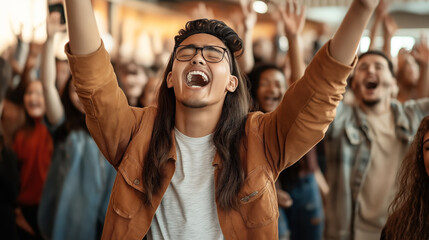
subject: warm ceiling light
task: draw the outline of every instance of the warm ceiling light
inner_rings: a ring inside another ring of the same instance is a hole
[[[253,8],[255,12],[262,14],[265,14],[267,12],[268,8],[267,4],[265,2],[261,1],[255,1],[253,4]]]

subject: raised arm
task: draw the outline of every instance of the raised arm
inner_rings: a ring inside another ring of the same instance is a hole
[[[383,51],[388,58],[392,60],[391,51],[391,44],[392,38],[396,31],[398,27],[396,23],[392,17],[388,14],[384,17],[383,22],[383,32],[384,38],[383,47]]]
[[[287,1],[285,8],[278,7],[285,30],[286,36],[288,40],[289,46],[288,55],[289,53],[291,70],[290,83],[292,83],[302,77],[304,73],[305,69],[305,64],[304,62],[302,45],[300,43],[301,39],[301,35],[305,22],[306,6],[300,6],[295,2]]]
[[[44,45],[42,54],[41,69],[41,79],[44,90],[44,95],[47,109],[46,115],[50,124],[55,125],[60,122],[64,114],[64,110],[61,101],[58,91],[55,85],[56,75],[56,71],[54,49],[53,41],[54,35],[57,32],[65,30],[65,25],[60,24],[60,12],[54,12],[49,15],[47,21],[47,39]]]
[[[69,37],[69,44],[71,53],[75,55],[83,55],[95,52],[99,48],[101,44],[101,40],[99,32],[97,27],[95,18],[92,7],[91,0],[65,0],[66,10],[67,22]]]
[[[252,9],[253,0],[240,0],[241,11],[243,16],[243,23],[242,21],[243,29],[242,39],[243,41],[243,55],[238,58],[238,62],[242,70],[246,73],[250,72],[254,67],[253,44],[253,32],[255,25],[257,21],[257,13]]]
[[[384,0],[380,0],[380,1],[375,11],[374,18],[371,29],[370,30],[370,44],[368,48],[370,50],[374,50],[375,48],[375,40],[378,30],[379,27],[382,22],[383,19],[387,13],[387,9],[388,5]]]
[[[417,98],[422,98],[429,97],[429,48],[427,42],[427,38],[423,36],[422,36],[420,40],[420,43],[416,44],[416,45],[411,53],[418,63],[419,65],[419,79],[417,87]]]
[[[100,38],[91,4],[91,0],[65,0],[69,35],[69,43],[66,50],[76,92],[85,111],[87,127],[100,150],[106,158],[114,167],[118,168],[134,132],[138,130],[143,116],[143,112],[141,108],[131,108],[123,91],[119,88],[117,79],[111,63],[109,54],[103,46]]]
[[[357,48],[363,32],[374,10],[378,4],[380,0],[353,0],[351,5],[339,28],[335,34],[330,45],[329,51],[332,57],[338,61],[345,64],[351,64],[355,56]]]
[[[308,66],[302,78],[290,86],[286,92],[279,106],[269,114],[254,115],[261,127],[261,135],[264,139],[267,161],[271,161],[275,174],[289,166],[298,160],[322,139],[329,125],[333,120],[336,114],[336,108],[340,102],[345,91],[346,81],[353,67],[357,48],[363,31],[379,1],[369,0],[354,0],[339,29],[332,40],[323,46],[314,57]]]

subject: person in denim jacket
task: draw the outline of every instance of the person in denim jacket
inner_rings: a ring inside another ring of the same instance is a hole
[[[382,53],[377,51],[368,51],[360,56],[357,65],[351,78],[351,87],[355,96],[355,105],[339,104],[336,117],[326,133],[325,144],[327,167],[327,179],[331,192],[327,197],[326,226],[326,239],[352,239],[361,240],[379,239],[383,227],[388,217],[388,207],[392,200],[397,189],[396,182],[396,174],[401,162],[405,155],[422,118],[429,113],[429,98],[411,100],[402,104],[392,97],[397,93],[396,82],[392,64],[388,58]]]

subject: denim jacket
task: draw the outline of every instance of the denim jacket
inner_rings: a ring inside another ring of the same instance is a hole
[[[105,160],[91,136],[85,130],[76,130],[71,132],[64,142],[61,142],[56,145],[52,161],[44,188],[39,208],[38,219],[39,225],[41,232],[46,239],[59,240],[70,240],[81,239],[94,240],[100,237],[100,227],[104,221],[111,190],[116,173],[115,169],[109,164]]]
[[[369,164],[371,147],[371,139],[369,133],[369,127],[365,113],[358,106],[352,106],[341,103],[337,109],[337,115],[327,132],[325,138],[325,147],[327,166],[327,180],[330,187],[330,193],[327,198],[326,227],[326,240],[346,240],[353,239],[353,232],[355,220],[359,209],[358,208],[357,199],[364,181]],[[411,100],[402,104],[396,100],[392,100],[391,107],[394,116],[396,137],[405,145],[410,145],[417,130],[421,120],[425,116],[429,114],[429,98],[418,100]]]

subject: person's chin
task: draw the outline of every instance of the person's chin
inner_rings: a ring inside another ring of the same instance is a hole
[[[208,104],[208,103],[204,101],[182,101],[182,103],[185,107],[192,108],[203,108],[209,105]]]
[[[262,106],[261,109],[261,111],[266,113],[271,112],[275,110],[275,107],[269,106]]]
[[[44,111],[42,110],[35,110],[31,111],[28,111],[28,115],[33,118],[40,118],[44,116]]]
[[[381,100],[379,99],[364,99],[363,101],[364,105],[369,107],[373,107],[379,103],[380,103]]]

